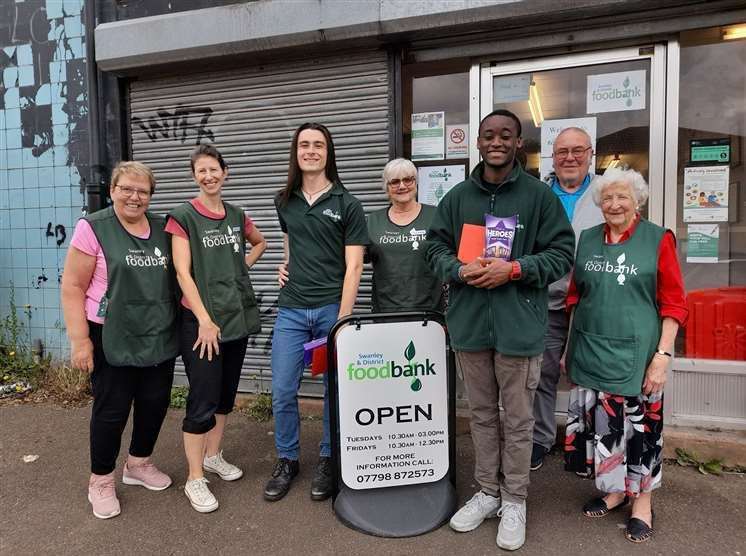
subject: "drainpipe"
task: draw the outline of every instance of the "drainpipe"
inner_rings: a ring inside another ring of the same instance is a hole
[[[98,15],[99,2],[95,0],[85,0],[84,12],[85,16],[86,62],[86,72],[88,107],[89,149],[90,160],[88,173],[81,180],[81,193],[85,195],[86,205],[83,209],[86,213],[94,212],[104,207],[108,172],[104,162],[101,140],[104,122],[100,109],[101,103],[101,94],[99,86],[101,75],[98,70],[95,58],[95,49],[94,32]]]

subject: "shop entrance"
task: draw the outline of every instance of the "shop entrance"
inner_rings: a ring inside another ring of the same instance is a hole
[[[574,126],[584,129],[591,135],[593,150],[590,172],[598,174],[613,166],[627,166],[640,172],[650,184],[650,200],[642,210],[643,216],[658,224],[663,225],[664,189],[665,97],[666,92],[665,45],[656,45],[504,63],[487,63],[473,66],[471,74],[470,139],[470,168],[480,161],[476,145],[479,120],[494,109],[506,109],[516,114],[522,122],[523,148],[523,162],[528,172],[543,180],[550,180],[553,172],[552,151],[553,141],[563,128]],[[567,413],[568,384],[561,383],[556,406],[558,412]]]

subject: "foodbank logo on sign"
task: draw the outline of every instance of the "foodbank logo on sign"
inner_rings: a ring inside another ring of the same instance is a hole
[[[427,357],[424,362],[415,361],[416,349],[414,342],[410,341],[403,352],[403,361],[385,361],[382,354],[376,353],[359,354],[357,363],[350,363],[346,370],[348,380],[353,381],[376,380],[409,379],[409,386],[412,391],[419,391],[424,386],[420,377],[436,375],[435,364]]]
[[[633,100],[642,96],[643,92],[638,85],[631,86],[631,80],[627,75],[622,83],[621,88],[608,85],[599,87],[590,92],[594,101],[601,101],[622,100],[627,107],[632,107]]]

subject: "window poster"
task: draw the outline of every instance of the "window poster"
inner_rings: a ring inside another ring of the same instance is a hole
[[[718,263],[719,224],[688,224],[688,236],[687,263]]]
[[[646,70],[635,70],[587,76],[587,105],[586,112],[591,114],[620,111],[637,110],[643,110],[646,106]]]
[[[446,125],[446,159],[457,158],[468,158],[468,148],[469,128],[468,124],[458,124],[454,125]]]
[[[699,166],[684,168],[683,222],[724,222],[728,220],[728,200],[729,166]]]
[[[497,76],[493,78],[493,104],[502,104],[527,100],[529,99],[529,95],[531,82],[531,74],[525,74],[521,75]]]
[[[430,166],[418,168],[418,201],[422,203],[437,206],[440,201],[443,197],[451,188],[465,179],[465,167],[462,163],[458,165],[438,166]]]
[[[445,158],[445,112],[426,112],[422,113],[414,113],[411,117],[411,146],[412,160],[440,160]]]

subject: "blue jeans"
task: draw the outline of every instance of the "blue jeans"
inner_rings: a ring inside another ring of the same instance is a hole
[[[272,404],[275,423],[275,444],[278,457],[294,460],[299,460],[300,417],[297,398],[304,369],[303,356],[303,344],[313,339],[327,336],[337,319],[340,304],[336,303],[314,308],[292,308],[280,307],[273,331],[271,360],[272,372]],[[324,373],[323,435],[320,444],[320,457],[331,457],[329,422],[328,391],[328,378]]]

